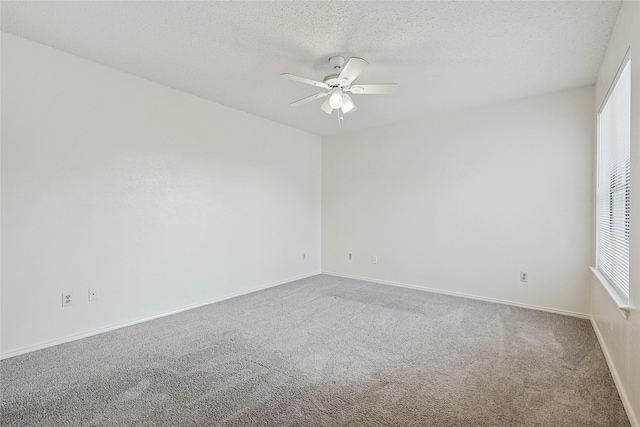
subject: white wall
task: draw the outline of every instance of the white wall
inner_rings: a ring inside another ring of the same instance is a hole
[[[322,265],[323,271],[499,300],[588,316],[592,228],[593,88],[589,87],[520,100],[508,103],[323,139],[322,156]],[[530,274],[528,283],[518,281],[521,270]],[[380,257],[377,266],[370,261],[373,255]],[[348,262],[347,253],[353,253],[353,260]]]
[[[2,226],[1,349],[5,357],[75,336],[320,272],[320,138],[132,76],[5,33],[2,34]],[[75,300],[72,307],[61,308],[61,292],[73,291]],[[88,288],[98,288],[100,300],[88,303]]]
[[[631,198],[632,202],[630,248],[630,303],[633,308],[628,319],[624,318],[613,301],[596,278],[592,277],[591,296],[591,310],[593,322],[617,385],[633,426],[640,427],[640,1],[624,1],[604,59],[599,73],[596,87],[595,110],[598,111],[615,76],[628,48],[631,48],[632,93],[631,148]]]

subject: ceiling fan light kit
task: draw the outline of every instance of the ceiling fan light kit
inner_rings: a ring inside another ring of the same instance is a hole
[[[399,85],[395,83],[387,84],[373,84],[350,86],[353,82],[360,74],[369,63],[363,59],[355,57],[350,58],[345,65],[345,58],[341,56],[329,57],[329,63],[335,72],[339,72],[339,74],[331,74],[326,76],[322,82],[286,73],[281,74],[281,77],[306,84],[321,88],[326,90],[290,103],[291,106],[298,106],[313,101],[317,99],[326,98],[319,108],[327,114],[332,114],[334,110],[337,110],[339,119],[343,120],[344,114],[357,110],[353,101],[347,93],[356,94],[392,94],[398,91]]]
[[[342,107],[343,103],[343,97],[342,90],[338,87],[336,87],[331,90],[331,94],[329,98],[329,103],[332,108],[333,109],[337,109]]]
[[[352,98],[348,95],[344,94],[343,96],[342,94],[342,104],[341,108],[344,114],[351,112],[355,109],[355,105],[351,99]]]

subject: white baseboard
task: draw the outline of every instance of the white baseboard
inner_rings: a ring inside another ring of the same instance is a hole
[[[70,342],[122,328],[163,317],[173,315],[185,311],[248,294],[298,280],[321,274],[320,270],[309,274],[290,278],[280,281],[270,283],[243,291],[231,294],[175,309],[170,311],[111,325],[77,334],[72,335],[7,352],[0,355],[0,360],[6,359],[50,347]]]
[[[634,412],[629,399],[622,385],[621,379],[611,357],[605,342],[595,320],[591,317],[591,323],[601,348],[617,389],[619,395],[624,407],[632,427],[640,427],[640,421]]]
[[[322,274],[334,275],[335,276],[360,280],[401,287],[426,291],[436,293],[467,298],[501,304],[531,309],[570,316],[584,319],[588,319],[592,318],[589,314],[570,311],[516,302],[457,292],[450,291],[427,287],[377,279],[357,276],[327,271],[322,271]]]

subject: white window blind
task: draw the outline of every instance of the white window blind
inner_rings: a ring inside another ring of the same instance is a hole
[[[630,130],[631,108],[631,61],[626,58],[598,115],[598,134],[596,212],[596,268],[628,303],[629,297],[629,252],[630,230]]]

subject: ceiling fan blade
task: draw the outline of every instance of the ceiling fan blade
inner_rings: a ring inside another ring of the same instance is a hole
[[[330,102],[328,97],[322,104],[320,107],[322,110],[323,111],[328,114],[332,114],[333,110],[334,109],[330,106]]]
[[[329,85],[323,82],[317,81],[303,77],[302,77],[288,73],[281,73],[280,76],[287,79],[307,84],[322,88],[329,89]]]
[[[321,92],[301,99],[290,103],[291,106],[297,106],[305,104],[314,100],[319,99],[325,97],[330,93],[327,92]]]
[[[399,89],[399,84],[367,84],[365,85],[354,85],[344,90],[354,94],[392,94],[396,93]]]
[[[364,69],[368,64],[368,62],[361,58],[352,57],[346,64],[339,75],[338,80],[341,86],[347,86],[351,84],[358,76]]]

